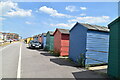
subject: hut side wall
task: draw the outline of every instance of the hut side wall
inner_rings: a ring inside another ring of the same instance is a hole
[[[61,56],[68,56],[69,52],[69,34],[62,34],[61,41]]]
[[[46,38],[46,50],[50,50],[50,35],[51,34],[47,33]]]
[[[41,43],[43,49],[44,41],[43,43],[44,39],[44,36],[42,34],[41,39]]]
[[[41,42],[42,42],[41,37],[38,37],[38,41]]]
[[[44,43],[43,47],[45,48],[46,42],[46,37],[44,35]]]
[[[108,56],[109,42],[109,33],[105,32],[93,31],[88,30],[87,33],[87,45],[86,43],[87,47],[86,45],[87,52],[86,53],[86,57],[90,59],[86,59],[86,64],[92,64],[107,63],[108,61]],[[94,61],[97,60],[99,61]],[[93,60],[94,59],[96,60]],[[102,61],[104,62],[101,62]]]
[[[54,36],[50,36],[50,50],[52,50],[53,52],[54,48]]]
[[[120,17],[119,20],[115,21],[113,21],[114,23],[109,25],[110,29],[110,42],[109,53],[108,68],[108,75],[110,75],[112,77],[119,78],[118,80],[120,79],[120,68],[120,64],[117,63],[120,63]]]
[[[53,50],[54,48],[54,36],[52,36],[48,33],[46,36],[46,50]]]
[[[34,41],[38,41],[38,37],[34,37]]]
[[[61,47],[61,34],[58,30],[54,35],[54,49],[55,53],[60,53]]]
[[[42,35],[42,47],[45,48],[46,42],[46,36]]]

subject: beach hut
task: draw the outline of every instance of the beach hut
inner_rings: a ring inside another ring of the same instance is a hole
[[[46,35],[46,50],[51,51],[53,51],[54,47],[54,38],[53,33],[55,32],[49,31],[48,31]]]
[[[45,49],[46,41],[46,33],[42,33],[41,37],[42,41],[41,44],[43,49]]]
[[[30,41],[35,39],[32,38],[34,37],[29,37],[29,39],[28,37],[26,41],[28,41],[25,43],[29,44]]]
[[[38,36],[38,40],[41,44],[42,41],[41,34],[39,34]]]
[[[34,41],[38,41],[38,35],[34,35],[36,36],[33,36]]]
[[[110,29],[110,44],[109,51],[108,66],[108,75],[110,75],[110,76],[115,78],[119,78],[118,80],[120,80],[120,21],[120,17],[118,17],[118,18],[109,24],[108,26]]]
[[[53,35],[54,35],[54,49],[55,53],[57,53],[61,56],[67,56],[68,55],[69,47],[69,30],[67,29],[56,29]]]
[[[88,64],[95,64],[100,63],[107,62],[108,49],[109,45],[109,29],[107,27],[103,27],[95,25],[86,24],[80,23],[77,22],[74,26],[70,31],[70,43],[69,54],[69,58],[70,58],[74,61],[81,64],[81,65],[85,65],[85,63]],[[86,58],[86,62],[85,60]],[[100,62],[101,61],[103,62]]]

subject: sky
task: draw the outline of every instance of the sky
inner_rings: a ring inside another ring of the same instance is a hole
[[[18,2],[6,1],[4,2],[0,2],[0,21],[3,23],[0,23],[0,30],[3,32],[7,32],[16,33],[23,37],[23,38],[30,37],[31,37],[38,34],[45,33],[48,31],[55,31],[56,28],[70,29],[74,26],[76,22],[92,24],[97,25],[104,26],[108,27],[106,26],[112,21],[118,17],[118,3],[116,2]],[[1,11],[2,9],[2,13]]]

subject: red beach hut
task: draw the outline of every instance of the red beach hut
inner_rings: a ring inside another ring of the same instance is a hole
[[[60,56],[68,56],[69,51],[68,53],[69,49],[69,30],[67,29],[59,29],[57,28],[54,33],[53,36],[54,34],[54,49],[55,53],[59,53]]]
[[[38,41],[41,42],[42,42],[42,38],[40,33],[38,36]]]

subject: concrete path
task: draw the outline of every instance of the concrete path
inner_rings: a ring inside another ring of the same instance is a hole
[[[105,77],[92,71],[85,70],[74,66],[76,66],[76,65],[72,63],[68,60],[61,58],[53,56],[46,52],[41,50],[32,49],[28,49],[26,46],[26,44],[17,42],[12,44],[3,50],[2,51],[2,59],[3,64],[2,62],[3,76],[1,77],[8,78],[17,78],[17,76],[20,76],[20,78],[105,78]],[[22,46],[19,45],[22,44]]]
[[[20,43],[13,43],[15,44],[11,44],[7,46],[2,48],[2,55],[1,53],[2,57],[2,77],[5,78],[16,78],[17,74],[18,60],[20,47]]]

